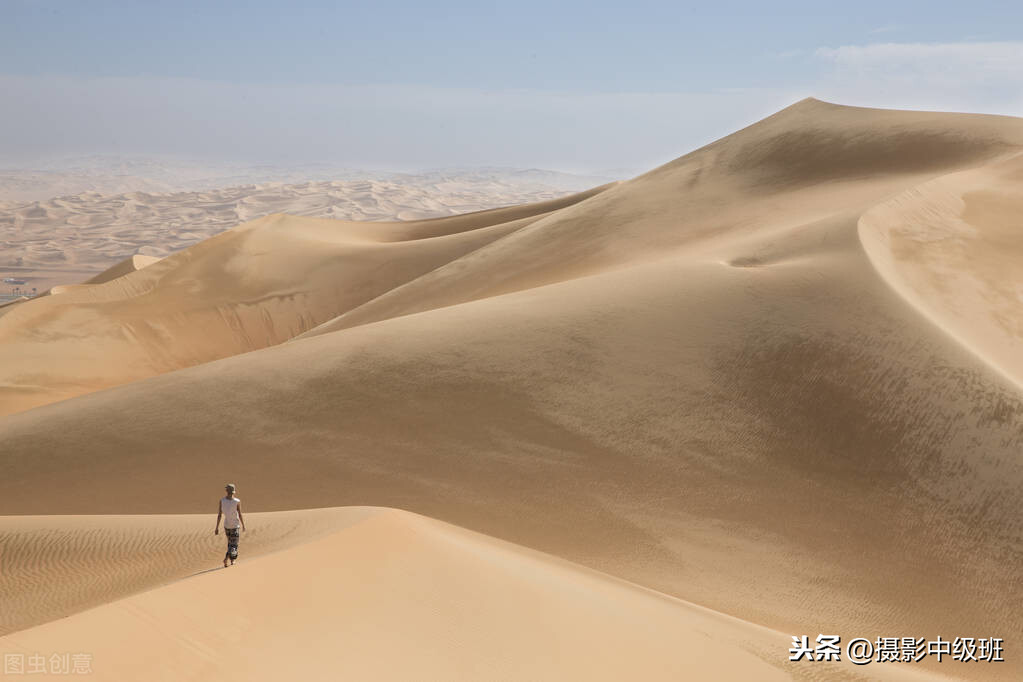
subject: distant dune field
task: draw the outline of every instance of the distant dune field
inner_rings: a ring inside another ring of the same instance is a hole
[[[147,659],[167,679],[326,677],[458,679],[870,679],[938,677],[1011,680],[1023,677],[1023,661],[1008,649],[1023,640],[1023,467],[1022,271],[1019,267],[1023,118],[853,108],[808,99],[639,177],[536,203],[437,219],[372,223],[276,214],[250,221],[155,261],[107,262],[108,275],[0,311],[0,503],[5,606],[0,650],[84,646],[105,680],[138,677]],[[787,662],[791,636],[820,633],[857,637],[1001,637],[1007,644],[1005,663],[836,664]],[[221,541],[201,526],[226,480],[234,480],[252,518],[251,562],[215,572]],[[243,600],[228,630],[210,624],[227,592]],[[245,662],[230,671],[218,654]]]
[[[348,221],[407,220],[436,217],[557,198],[607,181],[541,170],[487,169],[455,170],[410,174],[376,174],[375,178],[299,182],[250,182],[246,184],[205,186],[215,179],[154,183],[165,191],[153,190],[154,181],[128,176],[96,177],[83,171],[45,174],[21,172],[35,180],[38,186],[75,191],[40,198],[0,172],[0,276],[27,280],[25,291],[42,293],[54,286],[76,283],[134,254],[163,257],[252,219],[280,212],[298,216],[334,218]],[[220,178],[224,182],[264,178],[245,174]],[[153,172],[152,167],[118,169],[124,172]],[[83,186],[107,191],[80,191]],[[0,284],[0,295],[12,287]]]

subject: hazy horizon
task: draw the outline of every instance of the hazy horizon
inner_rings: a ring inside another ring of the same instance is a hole
[[[45,159],[103,154],[275,165],[326,163],[353,168],[389,170],[492,166],[542,168],[577,173],[650,169],[809,96],[848,105],[1023,115],[1023,44],[1012,31],[1023,19],[1023,7],[973,2],[968,13],[932,3],[860,3],[844,14],[802,2],[776,3],[770,8],[738,3],[692,8],[652,3],[491,7],[452,2],[427,8],[404,2],[339,7],[323,2],[304,2],[282,15],[272,3],[254,3],[242,11],[188,2],[170,7],[143,7],[121,2],[74,4],[41,0],[7,2],[0,28],[0,85],[9,104],[0,110],[0,166],[26,167]]]

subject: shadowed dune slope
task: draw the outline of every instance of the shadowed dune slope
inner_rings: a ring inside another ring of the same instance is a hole
[[[1023,146],[1023,121],[1011,118],[865,110],[806,101],[657,170],[559,210],[524,219],[496,237],[354,295],[358,272],[336,286],[346,312],[293,341],[7,416],[0,423],[0,514],[202,512],[213,481],[236,480],[257,510],[368,504],[403,508],[526,545],[785,633],[1023,639],[1018,568],[1023,560],[1022,395],[986,333],[969,337],[939,313],[943,299],[906,285],[898,249],[885,261],[885,229],[872,210],[947,175],[1003,168]],[[276,281],[254,247],[217,268],[229,301],[248,280]],[[261,249],[304,249],[320,223],[295,222],[277,235],[273,220],[250,233]],[[1002,664],[940,670],[972,677],[1019,679],[1023,669],[1016,658]],[[284,296],[269,318],[282,328],[303,299]],[[990,227],[973,235],[981,242],[1001,235],[998,210],[972,218]],[[352,225],[344,239],[375,245],[373,225]],[[179,292],[203,286],[205,271],[199,267],[178,279]],[[244,228],[204,244],[241,238]],[[277,342],[304,330],[294,322]],[[172,257],[137,274],[159,272]],[[133,274],[105,286],[129,286]]]
[[[520,228],[547,213],[599,193],[600,188],[571,197],[530,205],[408,223],[349,223],[333,220],[274,215],[247,223],[153,264],[136,255],[84,284],[55,288],[56,296],[40,297],[4,314],[0,324],[0,413],[9,413],[153,375],[280,343],[388,290]]]
[[[326,516],[333,531],[288,549],[225,569],[216,569],[55,622],[0,638],[0,652],[88,652],[93,679],[334,680],[340,679],[415,680],[673,680],[686,679],[785,680],[811,670],[785,661],[790,637],[688,604],[545,555],[405,512],[375,508],[348,508],[303,511],[303,523]],[[815,679],[925,679],[895,666],[865,672],[845,663],[811,666]],[[165,521],[170,528],[193,525],[186,516]],[[250,524],[275,523],[276,514],[268,514]]]

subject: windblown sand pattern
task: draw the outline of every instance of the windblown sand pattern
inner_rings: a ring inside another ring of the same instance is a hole
[[[4,578],[0,586],[0,636],[129,595],[210,568],[210,558],[223,554],[224,534],[213,535],[214,515],[159,515],[131,516],[15,516],[0,518],[0,551],[3,555]],[[244,535],[244,554],[246,559],[301,543],[337,529],[336,512],[313,510],[251,515],[251,530]]]
[[[257,680],[281,678],[285,661],[265,652],[275,635],[314,656],[295,676],[332,679],[333,665],[354,677],[409,678],[398,651],[433,679],[623,679],[928,676],[937,673],[975,679],[1020,679],[1023,660],[1007,653],[1006,663],[804,668],[786,661],[791,635],[995,637],[1022,642],[1023,376],[1020,363],[1023,273],[1017,266],[1023,120],[1003,117],[858,109],[808,100],[635,179],[544,203],[433,220],[373,224],[277,214],[246,223],[153,263],[123,263],[120,275],[0,310],[0,515],[208,514],[221,481],[236,480],[251,512],[373,505],[408,510],[467,530],[395,511],[308,511],[358,516],[359,522],[223,572],[207,573],[0,639],[0,648],[78,641],[107,657],[111,678],[135,675],[139,661],[110,651],[135,618],[161,624],[187,642],[158,652],[169,675],[227,678],[215,651],[230,651]],[[69,584],[67,596],[19,601],[19,623],[37,623],[194,572],[201,552],[152,544],[175,569],[97,567],[106,583]],[[235,580],[256,634],[214,634],[207,606]],[[31,576],[34,557],[33,534],[20,530],[5,557]],[[176,516],[166,534],[186,541],[193,522]],[[124,641],[147,650],[157,636],[141,633]],[[687,655],[694,640],[723,658]],[[135,526],[80,517],[59,523]],[[609,582],[561,559],[629,581]],[[290,538],[267,529],[266,548]],[[624,669],[607,657],[618,641]],[[300,602],[308,619],[283,614]],[[469,531],[531,548],[512,548]],[[256,591],[266,580],[284,591]]]
[[[790,643],[786,635],[710,611],[540,553],[403,511],[355,507],[259,515],[259,522],[279,527],[281,515],[331,529],[280,552],[227,569],[219,568],[55,622],[16,633],[2,640],[11,651],[78,650],[91,652],[92,677],[100,680],[165,679],[227,678],[264,679],[488,679],[676,680],[690,676],[717,677],[725,660],[730,674],[764,681],[790,679],[768,660]],[[151,540],[156,533],[138,525],[137,517],[99,520]],[[858,679],[849,663],[823,671],[817,679]],[[895,669],[875,675],[874,679],[919,679],[918,675]],[[159,530],[199,525],[199,519],[177,516]],[[125,650],[145,649],[145,656],[125,656]],[[236,625],[224,625],[227,609]],[[133,545],[141,550],[151,549],[151,542]]]

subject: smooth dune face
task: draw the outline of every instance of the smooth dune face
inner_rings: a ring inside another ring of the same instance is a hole
[[[388,224],[353,223],[275,215],[245,224],[161,261],[136,256],[79,285],[54,288],[52,296],[38,298],[0,318],[0,343],[6,350],[0,358],[0,414],[13,412],[192,365],[281,343],[358,305],[507,234],[553,211],[592,195],[592,191],[568,198],[444,219]]]
[[[0,424],[0,514],[176,514],[207,512],[210,481],[239,480],[258,511],[368,504],[406,509],[528,546],[789,635],[1023,638],[1021,593],[1023,400],[1014,343],[1013,215],[1023,120],[1000,117],[866,110],[808,100],[638,178],[552,206],[410,224],[358,224],[277,216],[255,221],[111,282],[16,305],[0,318],[0,343],[23,359],[3,367],[7,412]],[[1019,679],[1023,670],[1011,657],[1005,663],[913,667],[972,678]],[[964,284],[942,288],[951,270]],[[735,679],[760,678],[738,666]]]
[[[851,219],[887,197],[939,174],[1004,156],[1023,146],[1023,127],[1016,118],[870,110],[805,101],[717,142],[547,218],[496,243],[464,257],[325,325],[319,331],[326,331],[613,270],[673,256],[690,262],[718,254],[734,265],[766,264],[772,258],[793,258],[816,248],[814,223],[850,212]],[[790,233],[790,244],[771,254],[773,238]]]

